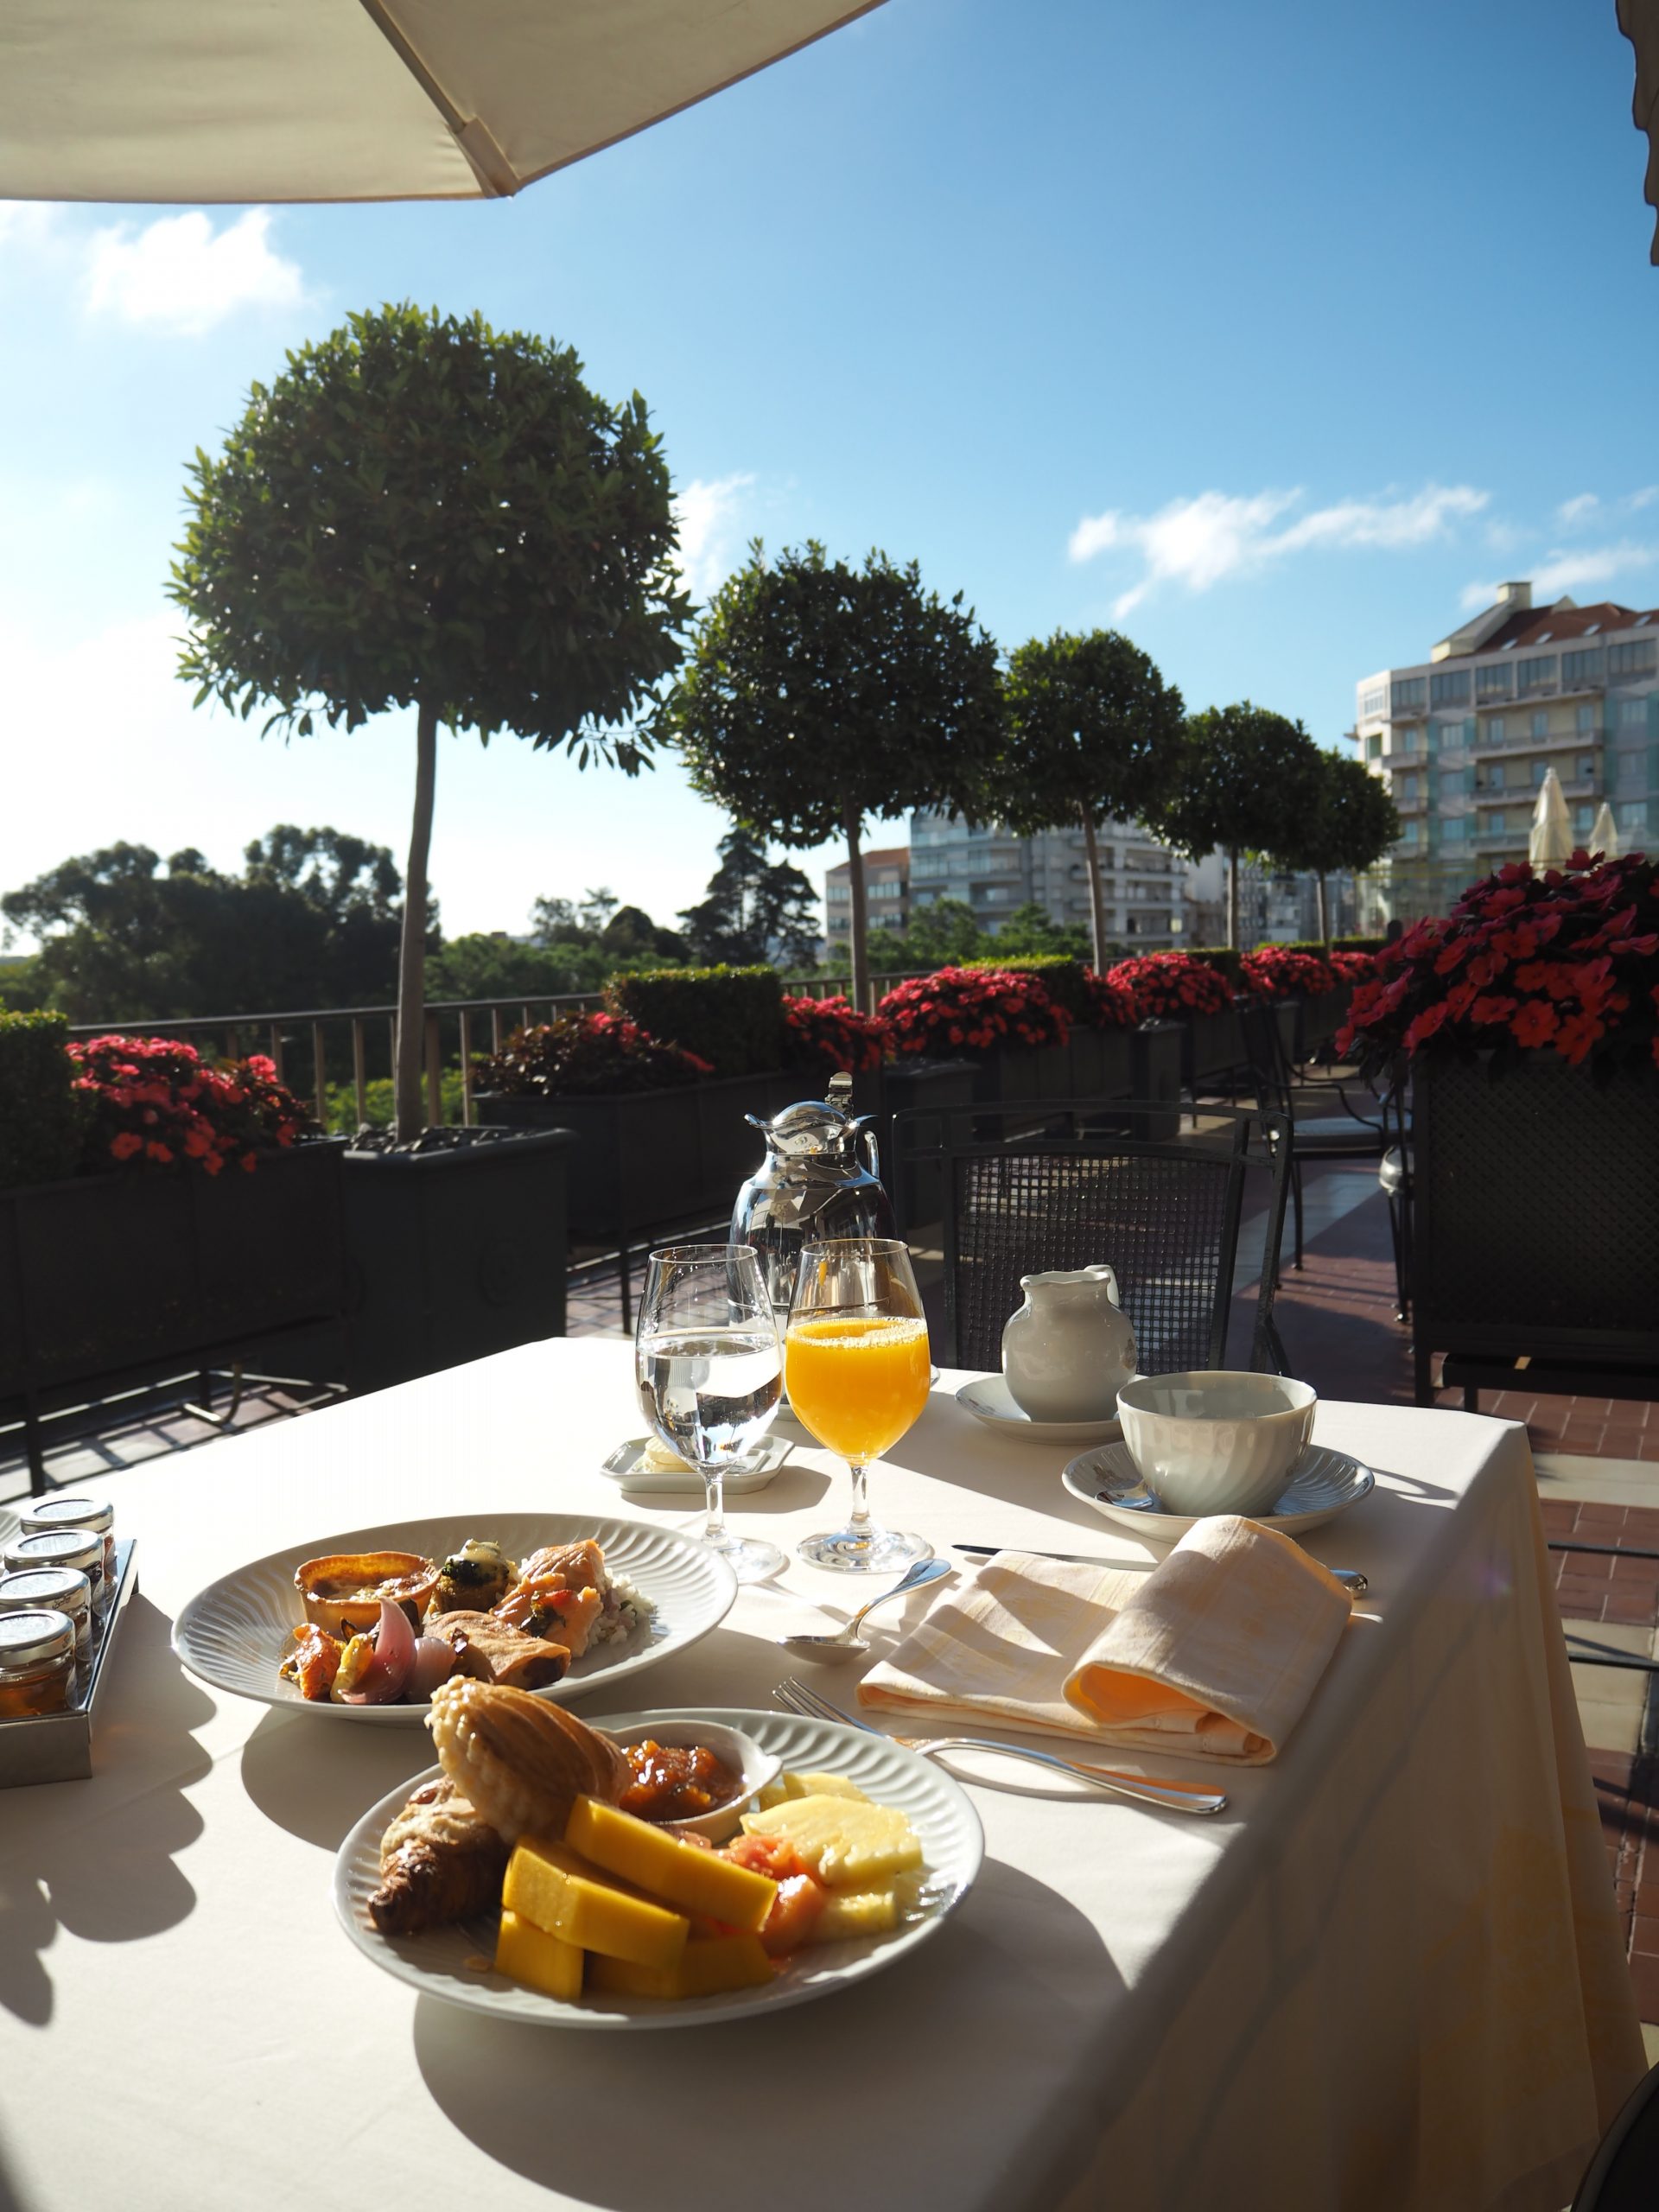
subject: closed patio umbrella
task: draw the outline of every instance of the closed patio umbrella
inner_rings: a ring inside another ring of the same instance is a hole
[[[1610,804],[1605,799],[1599,807],[1588,842],[1588,849],[1592,852],[1600,851],[1608,861],[1618,857],[1618,838]]]
[[[697,101],[879,5],[880,0],[0,0],[0,198],[129,202],[307,201],[503,196]]]
[[[1529,835],[1529,856],[1535,867],[1564,867],[1574,847],[1567,808],[1556,771],[1553,766],[1548,769],[1539,791]]]

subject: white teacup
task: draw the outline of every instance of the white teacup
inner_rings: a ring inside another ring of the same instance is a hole
[[[1120,1389],[1117,1402],[1124,1438],[1139,1472],[1168,1511],[1190,1516],[1263,1513],[1277,1500],[1310,1440],[1318,1395],[1312,1386],[1292,1378],[1251,1371],[1213,1370],[1137,1377]]]

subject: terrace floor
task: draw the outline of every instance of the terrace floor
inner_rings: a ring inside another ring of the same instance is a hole
[[[1635,1989],[1653,2059],[1659,2060],[1659,1675],[1590,1662],[1659,1658],[1659,1560],[1587,1553],[1555,1553],[1557,1588]],[[1306,1179],[1305,1266],[1300,1274],[1287,1267],[1275,1307],[1291,1369],[1330,1398],[1410,1403],[1414,1394],[1408,1331],[1396,1320],[1387,1214],[1371,1168],[1343,1163]],[[1523,1422],[1532,1444],[1548,1537],[1659,1553],[1659,1421],[1651,1404],[1502,1393],[1482,1397],[1481,1413]],[[224,1430],[181,1405],[197,1385],[191,1376],[175,1388],[91,1410],[82,1421],[61,1428],[48,1461],[53,1486],[141,1476],[146,1461],[217,1438]],[[624,1335],[614,1268],[574,1286],[567,1323],[571,1335]],[[249,1384],[230,1423],[233,1431],[304,1412],[304,1402],[277,1383]],[[0,1501],[27,1495],[27,1473],[14,1437],[0,1435]],[[1252,1300],[1263,1238],[1259,1222],[1241,1234],[1239,1295]],[[1461,1392],[1450,1391],[1439,1402],[1460,1407]]]

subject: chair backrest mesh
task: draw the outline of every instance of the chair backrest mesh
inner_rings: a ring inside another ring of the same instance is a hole
[[[1140,1363],[1145,1370],[1166,1372],[1217,1365],[1222,1357],[1230,1283],[1222,1280],[1234,1248],[1242,1188],[1242,1165],[1234,1155],[1187,1146],[1178,1154],[1112,1150],[1096,1141],[1086,1150],[1015,1149],[957,1154],[951,1161],[954,1207],[954,1292],[957,1363],[968,1368],[1000,1369],[1002,1327],[1022,1302],[1021,1274],[1108,1262],[1115,1270],[1124,1309],[1135,1330]]]

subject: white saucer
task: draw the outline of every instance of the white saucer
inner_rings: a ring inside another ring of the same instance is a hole
[[[1120,1442],[1082,1454],[1066,1465],[1064,1484],[1072,1496],[1111,1519],[1158,1541],[1174,1542],[1201,1518],[1167,1512],[1139,1473],[1127,1445]],[[1319,1528],[1365,1497],[1375,1484],[1374,1472],[1348,1454],[1315,1445],[1306,1451],[1270,1512],[1250,1516],[1261,1524],[1293,1536]]]
[[[957,1402],[989,1429],[1033,1442],[1104,1442],[1122,1437],[1122,1423],[1116,1418],[1070,1421],[1035,1421],[1017,1405],[1002,1375],[987,1376],[961,1386],[955,1393]]]
[[[654,1495],[702,1497],[705,1492],[702,1477],[695,1470],[645,1470],[639,1464],[650,1440],[642,1437],[630,1440],[617,1447],[601,1464],[600,1471],[623,1489],[637,1496]],[[793,1447],[793,1440],[770,1433],[726,1475],[723,1486],[726,1495],[739,1495],[766,1488]]]

